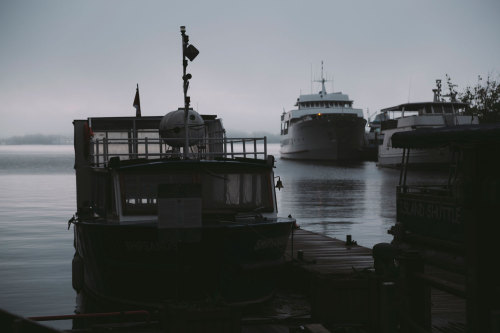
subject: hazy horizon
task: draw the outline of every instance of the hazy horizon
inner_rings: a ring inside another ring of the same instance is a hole
[[[428,0],[416,2],[394,0],[379,2],[364,0],[344,2],[318,1],[263,2],[193,1],[187,7],[183,1],[144,1],[119,0],[74,2],[57,0],[39,1],[7,1],[0,2],[0,41],[3,49],[0,55],[0,137],[38,133],[72,133],[72,120],[96,116],[123,116],[136,114],[132,104],[137,82],[140,87],[142,113],[146,116],[164,114],[182,105],[182,74],[180,26],[185,25],[192,44],[201,51],[187,69],[193,76],[189,92],[193,107],[201,113],[216,114],[223,119],[226,130],[279,133],[281,112],[293,108],[299,94],[319,90],[318,84],[311,85],[311,78],[318,79],[322,60],[328,78],[327,91],[343,91],[354,101],[354,107],[373,113],[382,108],[407,102],[431,100],[436,80],[449,74],[459,90],[476,83],[478,75],[497,77],[500,66],[500,42],[498,38],[500,2],[491,0],[473,2],[445,0],[437,2]]]

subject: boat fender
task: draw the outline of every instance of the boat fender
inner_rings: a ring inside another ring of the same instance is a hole
[[[75,251],[74,257],[72,261],[72,286],[75,291],[79,292],[83,289],[84,281],[84,264],[83,260],[80,255],[76,252]]]

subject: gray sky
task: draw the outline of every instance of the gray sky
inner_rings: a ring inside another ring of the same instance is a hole
[[[431,100],[436,79],[449,74],[460,89],[476,83],[478,74],[485,76],[489,73],[498,78],[500,67],[500,0],[463,0],[375,1],[371,0],[329,1],[217,1],[131,1],[127,0],[89,1],[38,1],[0,0],[0,137],[38,133],[51,134],[72,134],[72,119],[94,116],[115,116],[134,115],[133,101],[136,83],[140,84],[142,115],[162,115],[182,105],[182,76],[180,26],[185,25],[192,44],[200,50],[200,54],[188,68],[192,75],[190,94],[194,106],[200,113],[219,114],[228,130],[279,132],[281,112],[292,108],[300,92],[311,93],[311,66],[315,78],[319,78],[322,59],[329,78],[334,78],[334,90],[349,94],[356,107],[373,112],[382,108],[406,102]],[[332,83],[328,83],[326,91],[332,92]]]

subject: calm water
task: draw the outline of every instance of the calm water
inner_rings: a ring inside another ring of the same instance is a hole
[[[72,313],[75,307],[75,294],[71,286],[71,262],[73,254],[73,231],[67,229],[67,222],[76,210],[75,181],[73,169],[73,146],[0,146],[0,308],[25,316],[67,314]],[[377,168],[374,162],[363,162],[351,164],[299,162],[279,159],[279,144],[270,144],[269,153],[277,157],[275,175],[281,177],[284,187],[277,195],[279,203],[279,215],[284,216],[291,215],[297,219],[302,228],[342,239],[349,233],[361,245],[372,247],[375,243],[391,241],[387,231],[395,220],[395,188],[399,175],[398,171]],[[48,323],[60,328],[71,328],[71,322]]]

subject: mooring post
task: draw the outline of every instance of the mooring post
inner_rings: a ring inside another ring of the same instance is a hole
[[[403,300],[406,305],[404,309],[406,317],[407,317],[415,324],[425,330],[431,330],[430,288],[416,275],[424,273],[424,262],[420,254],[416,251],[409,251],[404,253],[400,259],[403,284]]]

